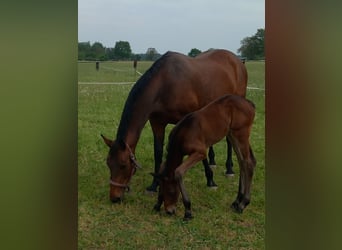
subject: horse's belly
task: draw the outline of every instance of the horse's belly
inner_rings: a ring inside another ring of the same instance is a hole
[[[152,119],[162,124],[175,124],[179,122],[187,113],[185,113],[177,111],[169,111],[167,112],[155,112],[151,114],[150,119]]]

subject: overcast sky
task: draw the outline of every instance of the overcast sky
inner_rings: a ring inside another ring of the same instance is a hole
[[[106,47],[114,47],[116,41],[129,41],[133,53],[145,53],[149,47],[155,48],[161,55],[169,50],[187,54],[193,47],[204,51],[210,48],[221,48],[230,50],[235,53],[240,46],[240,41],[245,37],[254,35],[259,28],[265,28],[265,5],[264,0],[95,0],[78,0],[78,42],[100,42]]]

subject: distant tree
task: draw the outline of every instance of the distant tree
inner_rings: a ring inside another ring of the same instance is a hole
[[[247,59],[261,59],[265,58],[264,49],[264,34],[265,30],[263,29],[258,29],[255,35],[251,36],[252,37],[247,37],[240,41],[241,45],[237,52],[241,54],[242,57],[247,57]]]
[[[114,48],[114,55],[115,59],[120,60],[127,60],[131,58],[131,54],[132,54],[131,48],[129,42],[125,41],[117,41]]]
[[[97,60],[105,60],[106,58],[105,47],[99,42],[95,42],[91,47],[92,52],[94,56],[94,59]]]
[[[194,57],[200,54],[201,52],[202,54],[202,51],[196,48],[192,48],[190,52],[189,51],[188,56],[193,57]]]
[[[134,60],[140,61],[142,59],[141,54],[132,54],[132,58],[131,56],[132,60]]]
[[[105,49],[106,59],[109,60],[114,60],[115,58],[114,48],[107,48]]]
[[[155,48],[148,48],[146,54],[145,58],[146,60],[150,60],[151,61],[156,60],[156,59],[159,55],[159,54]]]
[[[134,59],[137,59],[138,61],[142,60],[146,60],[146,54],[144,53],[138,53],[140,54],[135,54],[134,57]]]
[[[91,47],[90,42],[79,42],[78,45],[78,60],[89,60],[89,59],[91,52]]]

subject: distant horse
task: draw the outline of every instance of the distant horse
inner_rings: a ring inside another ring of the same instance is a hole
[[[110,148],[107,159],[107,164],[110,169],[110,199],[114,202],[120,201],[137,166],[134,154],[136,146],[145,123],[149,120],[153,131],[154,143],[155,172],[157,174],[162,160],[165,129],[167,124],[175,124],[187,114],[201,108],[215,99],[226,94],[233,94],[241,96],[246,96],[247,80],[247,74],[246,67],[237,56],[227,50],[210,50],[193,58],[174,52],[168,52],[156,61],[141,77],[133,87],[128,96],[121,118],[115,142],[102,136],[105,142]],[[206,159],[202,162],[204,163],[208,186],[216,186],[213,180],[213,174]],[[228,174],[232,172],[231,146],[227,138],[228,146],[228,158],[226,163]],[[152,185],[146,189],[155,192],[158,184],[154,177]],[[209,150],[210,163],[213,164],[213,151]]]
[[[249,141],[251,129],[255,114],[255,107],[253,103],[241,97],[232,95],[226,95],[209,104],[203,108],[187,115],[174,127],[169,136],[168,151],[167,157],[160,170],[159,177],[160,185],[157,204],[153,208],[158,211],[164,201],[164,207],[167,213],[174,214],[179,195],[181,193],[185,210],[184,220],[192,218],[191,207],[191,203],[183,182],[183,176],[187,170],[193,166],[198,162],[206,158],[206,152],[208,147],[220,141],[223,137],[228,136],[237,155],[239,163],[240,171],[239,188],[237,197],[232,206],[237,212],[241,212],[250,203],[250,190],[253,173],[256,162]],[[182,162],[185,155],[189,157]]]

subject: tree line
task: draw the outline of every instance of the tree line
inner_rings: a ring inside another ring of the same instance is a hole
[[[78,42],[78,60],[101,60],[99,61],[112,60],[154,60],[159,54],[155,49],[149,48],[145,54],[133,54],[129,42],[125,41],[118,41],[113,48],[107,48],[103,46],[101,42],[96,42],[92,44],[89,42]]]
[[[92,61],[97,60],[101,61],[112,60],[141,60],[154,61],[161,56],[155,48],[148,48],[146,53],[138,54],[133,54],[130,45],[128,41],[116,41],[114,48],[107,48],[103,46],[100,42],[96,42],[92,44],[89,42],[78,42],[78,60],[88,60]],[[241,46],[237,52],[240,56],[249,60],[261,59],[265,59],[264,52],[264,29],[258,29],[256,33],[252,37],[247,37],[241,40]],[[196,48],[192,48],[188,54],[188,56],[194,57],[201,53],[202,51]]]

